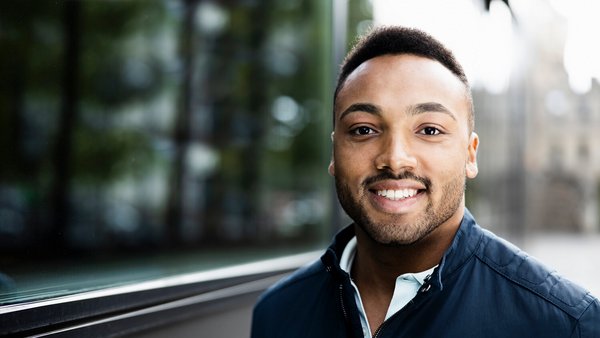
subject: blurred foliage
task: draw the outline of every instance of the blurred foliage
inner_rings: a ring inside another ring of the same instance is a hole
[[[356,41],[357,37],[367,32],[373,25],[372,19],[373,15],[371,3],[370,1],[356,0],[348,0],[349,7],[348,10],[348,20],[347,45],[348,49],[352,47]]]
[[[122,113],[122,108],[134,100],[142,100],[152,97],[162,86],[161,79],[164,65],[146,56],[141,57],[127,51],[124,47],[132,37],[142,30],[148,33],[156,29],[164,18],[164,9],[159,1],[128,1],[112,3],[108,6],[101,2],[91,1],[84,3],[82,17],[82,63],[80,67],[83,71],[78,81],[82,89],[79,101],[79,114],[89,116],[78,120],[74,179],[82,178],[99,184],[118,178],[123,171],[109,170],[115,163],[124,162],[130,154],[141,153],[140,159],[149,159],[150,148],[147,140],[134,128],[106,133],[98,130],[97,121],[102,119],[106,123],[110,116]],[[57,129],[57,113],[60,108],[61,80],[63,73],[68,71],[63,64],[62,12],[65,3],[46,1],[0,2],[0,78],[4,79],[0,91],[0,154],[3,160],[0,169],[0,181],[35,181],[49,170],[54,136]],[[138,64],[144,74],[131,74],[132,65]]]
[[[149,143],[148,137],[130,129],[111,128],[106,130],[79,127],[74,140],[76,161],[74,165],[77,182],[87,182],[93,184],[99,182],[108,182],[128,174],[143,175],[148,168],[148,164],[153,156]]]
[[[38,253],[45,256],[71,248],[92,253],[118,251],[122,249],[147,250],[159,246],[202,249],[217,245],[313,243],[327,233],[327,207],[331,191],[326,169],[330,154],[331,92],[335,74],[331,51],[331,2],[316,0],[214,1],[179,0],[78,1],[73,23],[66,20],[69,1],[30,1],[0,2],[0,109],[0,248],[12,254]],[[350,1],[350,25],[354,28],[370,16],[368,0]],[[68,207],[55,209],[53,199],[64,197]],[[75,84],[75,98],[65,94],[65,83]],[[56,162],[64,159],[66,168]],[[63,116],[71,116],[66,125]],[[69,47],[77,48],[69,55]]]

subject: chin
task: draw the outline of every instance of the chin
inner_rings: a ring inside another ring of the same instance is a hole
[[[369,221],[367,224],[363,223],[357,223],[372,241],[384,246],[393,247],[400,247],[413,245],[419,242],[428,236],[433,231],[438,227],[431,224],[423,224],[420,226],[415,226],[415,222],[409,225],[405,224],[375,223]]]

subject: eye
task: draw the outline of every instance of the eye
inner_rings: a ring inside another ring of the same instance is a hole
[[[419,133],[424,135],[431,136],[442,134],[438,128],[433,127],[429,126],[431,127],[426,127],[420,130]]]
[[[356,135],[367,135],[374,134],[375,132],[372,128],[364,126],[360,126],[351,130],[351,134]]]

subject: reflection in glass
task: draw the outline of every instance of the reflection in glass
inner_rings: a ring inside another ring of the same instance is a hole
[[[330,60],[328,3],[316,0],[306,1],[215,2],[201,1],[133,1],[2,2],[0,8],[0,178],[0,305],[32,300],[192,270],[215,267],[315,247],[325,239],[330,189],[327,179],[329,112]]]

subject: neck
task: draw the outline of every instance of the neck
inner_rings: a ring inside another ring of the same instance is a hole
[[[397,277],[403,274],[421,272],[429,269],[439,264],[445,252],[449,248],[460,225],[463,213],[457,213],[422,239],[413,244],[401,246],[389,246],[376,242],[362,230],[361,226],[355,225],[355,231],[357,238],[357,252],[352,269],[352,274],[359,284],[369,284],[390,295],[393,293]]]
[[[394,292],[397,277],[406,273],[413,273],[428,270],[439,263],[444,253],[451,244],[462,219],[464,213],[458,212],[423,238],[414,243],[409,245],[392,247],[384,245],[375,241],[363,231],[360,226],[355,225],[355,231],[357,238],[357,250],[351,273],[358,287],[370,327],[375,328],[379,327],[384,320],[388,308]]]

